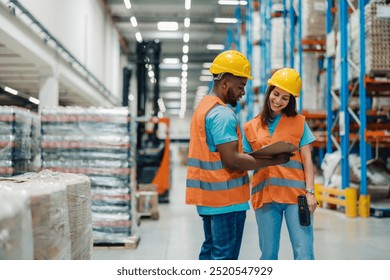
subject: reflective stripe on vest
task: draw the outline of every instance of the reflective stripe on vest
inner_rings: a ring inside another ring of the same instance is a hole
[[[305,178],[302,161],[299,151],[297,151],[287,164],[272,166],[255,171],[252,179],[251,200],[254,209],[260,208],[264,203],[268,203],[274,201],[281,203],[297,204],[297,195],[305,193]],[[286,141],[298,146],[303,133],[305,118],[300,115],[293,117],[287,117],[283,115],[276,128],[272,138],[267,127],[262,127],[259,116],[244,125],[244,130],[248,140],[254,150],[258,149],[265,145],[271,144],[280,140]]]
[[[195,205],[217,207],[241,203],[248,201],[250,197],[249,180],[247,172],[235,172],[229,171],[224,167],[218,152],[210,152],[206,139],[205,122],[207,113],[215,106],[219,104],[226,106],[220,99],[214,96],[205,96],[199,104],[194,113],[191,123],[191,131],[189,152],[188,159],[187,176],[186,199],[186,203]],[[239,152],[243,152],[241,140],[241,134],[239,126],[237,124],[238,144]]]

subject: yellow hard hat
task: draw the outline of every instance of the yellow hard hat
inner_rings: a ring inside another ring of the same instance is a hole
[[[254,79],[250,76],[251,68],[249,60],[241,53],[237,51],[233,50],[229,50],[221,53],[216,57],[210,67],[210,71],[212,74],[229,73],[233,74],[233,75],[241,77],[245,77],[249,79]]]
[[[302,81],[299,74],[295,69],[288,68],[284,68],[275,72],[272,76],[268,81],[268,86],[272,85],[282,89],[288,92],[294,96],[299,98],[302,85]]]

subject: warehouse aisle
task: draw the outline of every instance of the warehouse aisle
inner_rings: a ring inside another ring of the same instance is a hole
[[[199,249],[203,240],[203,233],[201,219],[197,214],[194,206],[184,205],[186,168],[175,163],[173,167],[173,184],[170,195],[170,203],[159,205],[160,220],[142,219],[139,229],[140,241],[137,249],[120,249],[94,248],[93,260],[188,260],[197,259]],[[321,260],[390,260],[390,244],[389,240],[390,228],[390,218],[346,218],[343,213],[321,208],[315,212],[315,251],[316,259]],[[258,259],[260,254],[258,249],[256,221],[252,210],[247,212],[247,218],[240,257],[243,260],[253,260]],[[292,253],[285,226],[284,225],[282,236],[279,259],[292,260]]]

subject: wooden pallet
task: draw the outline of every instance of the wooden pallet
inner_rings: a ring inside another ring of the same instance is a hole
[[[94,240],[94,248],[97,249],[133,249],[137,248],[140,241],[140,237],[138,236],[130,236],[126,238],[121,238],[110,240]]]

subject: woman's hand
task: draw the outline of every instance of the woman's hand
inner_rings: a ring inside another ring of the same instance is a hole
[[[310,193],[306,193],[306,196],[309,209],[311,213],[315,213],[314,212],[318,204],[317,199],[316,201],[315,195]]]

